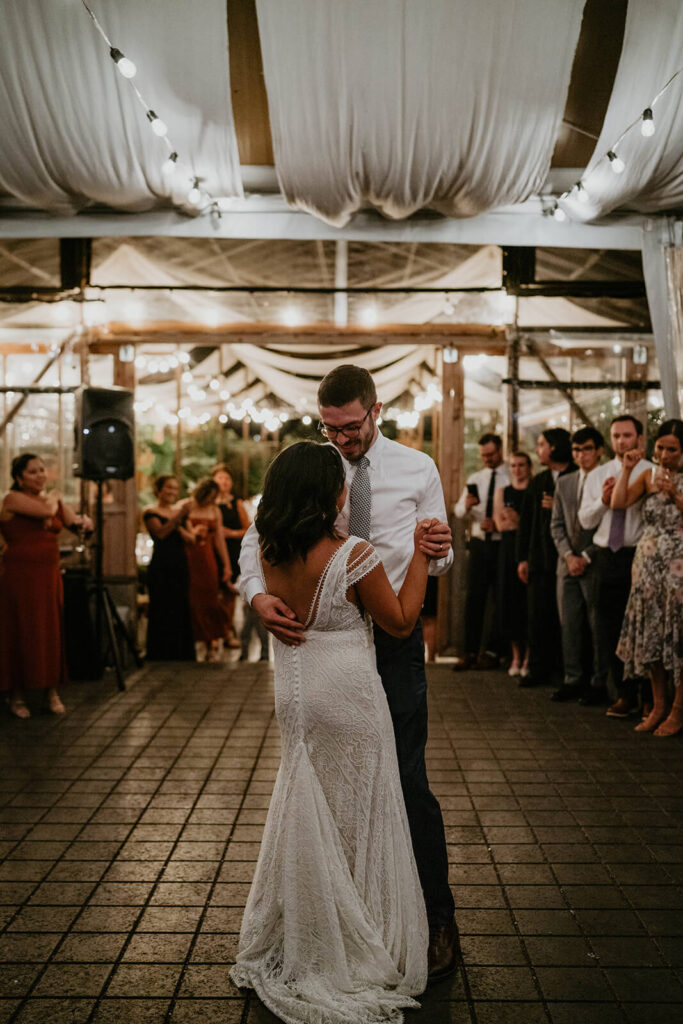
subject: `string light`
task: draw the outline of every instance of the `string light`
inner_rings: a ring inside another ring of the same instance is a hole
[[[625,169],[625,162],[612,150],[607,151],[607,157],[610,162],[611,169],[616,174],[621,174]]]
[[[199,188],[199,178],[195,177],[186,197],[189,204],[195,206],[199,204],[201,197],[201,192]]]
[[[136,97],[142,108],[154,134],[164,142],[168,150],[168,155],[161,165],[161,176],[168,179],[179,166],[179,154],[168,138],[168,126],[148,104],[135,84],[132,80],[137,74],[137,68],[134,62],[125,56],[122,51],[111,42],[87,0],[81,0],[82,5],[92,21],[97,31],[107,45],[110,56],[122,77],[128,81]],[[221,218],[221,205],[206,189],[199,190],[197,186],[199,179],[188,172],[188,178],[192,184],[186,196],[188,206],[196,209],[204,198],[203,212],[208,212],[212,217]]]
[[[164,177],[168,177],[175,172],[177,168],[178,154],[177,152],[173,151],[164,162],[161,167],[161,172]]]
[[[651,137],[655,132],[655,127],[652,108],[648,107],[643,111],[641,125],[641,135],[645,137]]]
[[[110,47],[110,55],[121,75],[127,79],[132,79],[137,74],[137,68],[133,61],[128,58],[116,47]]]
[[[648,138],[655,135],[654,108],[657,103],[674,82],[683,72],[683,66],[674,72],[653,98],[648,106],[644,108],[639,116],[627,125],[601,159],[607,159],[611,170],[618,175],[622,174],[626,169],[626,164],[622,157],[618,155],[617,148],[628,134],[639,124],[641,136]],[[582,203],[588,203],[590,199],[583,180],[579,180],[572,189],[572,195]],[[556,217],[555,207],[548,211],[547,207],[542,209],[542,213],[546,215],[549,213]],[[558,221],[564,218],[557,217]],[[565,198],[564,194],[561,199]]]
[[[583,204],[587,204],[589,201],[589,195],[582,181],[578,181],[574,187],[578,201]]]

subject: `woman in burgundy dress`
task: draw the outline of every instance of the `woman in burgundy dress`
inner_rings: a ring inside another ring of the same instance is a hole
[[[198,657],[201,661],[206,650],[206,661],[220,661],[223,638],[226,631],[226,618],[219,601],[219,574],[216,553],[222,565],[222,581],[229,588],[234,588],[231,582],[232,569],[222,529],[222,517],[216,505],[219,487],[213,479],[206,479],[198,483],[193,493],[189,512],[182,532],[186,542],[186,551],[190,581],[190,605],[195,643],[198,647]]]
[[[231,581],[234,585],[239,574],[239,562],[242,540],[250,524],[249,516],[242,500],[233,493],[233,477],[226,463],[220,463],[212,469],[212,477],[218,485],[220,490],[217,500],[217,506],[222,518],[223,532],[232,568]],[[226,637],[226,646],[240,648],[240,642],[235,638],[234,627],[234,618],[236,599],[236,593],[224,585],[221,588],[221,602],[225,613],[227,630]]]
[[[66,681],[66,666],[63,630],[63,591],[59,563],[58,536],[64,527],[93,527],[88,517],[78,515],[54,494],[44,494],[46,471],[42,459],[30,452],[16,457],[12,463],[13,488],[5,497],[0,508],[0,531],[6,543],[0,574],[0,690],[9,694],[9,711],[17,717],[25,719],[31,716],[24,699],[25,690],[42,690],[46,692],[49,709],[59,715],[65,711],[57,689]]]

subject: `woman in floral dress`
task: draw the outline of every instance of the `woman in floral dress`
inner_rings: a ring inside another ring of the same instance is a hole
[[[631,484],[630,479],[633,469],[644,455],[641,451],[633,450],[624,454],[621,474],[616,483],[611,500],[612,509],[624,509],[643,498],[643,533],[638,543],[632,569],[632,586],[616,654],[624,661],[624,675],[629,678],[650,674],[654,701],[652,711],[635,727],[637,731],[653,731],[656,736],[673,736],[683,728],[683,688],[681,684],[683,669],[683,474],[680,470],[683,451],[683,421],[671,418],[660,427],[655,440],[654,457],[658,464],[652,472],[642,473]],[[673,704],[669,709],[669,675],[673,680],[675,692]]]

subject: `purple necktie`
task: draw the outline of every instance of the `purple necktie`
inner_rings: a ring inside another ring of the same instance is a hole
[[[626,509],[612,509],[611,521],[608,540],[608,546],[612,552],[616,553],[624,546],[625,532],[625,525]]]

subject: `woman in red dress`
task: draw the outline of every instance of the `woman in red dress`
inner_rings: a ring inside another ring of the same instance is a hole
[[[88,518],[77,515],[54,494],[43,494],[47,477],[43,461],[36,455],[26,453],[15,458],[11,470],[14,485],[0,506],[0,531],[6,543],[0,574],[0,690],[9,693],[9,711],[23,720],[31,716],[23,697],[26,690],[46,690],[49,709],[60,715],[65,709],[56,690],[67,680],[63,629],[63,591],[59,563],[58,535],[64,527],[93,527]]]
[[[198,659],[202,660],[205,648],[207,661],[219,661],[221,657],[222,643],[226,630],[226,618],[219,600],[219,572],[214,551],[218,554],[222,567],[222,580],[228,588],[234,589],[231,579],[232,569],[222,529],[222,517],[216,505],[219,488],[215,480],[208,479],[198,482],[192,496],[192,503],[182,532],[186,542],[186,551],[190,577],[190,604],[194,637],[198,650]]]

